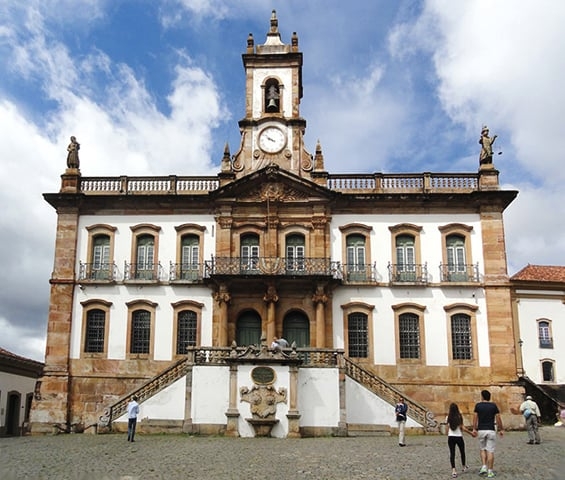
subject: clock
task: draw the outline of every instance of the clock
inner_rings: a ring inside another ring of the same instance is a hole
[[[282,150],[286,144],[286,135],[280,128],[271,126],[263,129],[259,134],[259,146],[264,152],[269,153],[276,153]]]

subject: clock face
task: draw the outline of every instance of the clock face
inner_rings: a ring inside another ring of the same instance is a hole
[[[286,144],[286,136],[284,132],[277,127],[267,127],[261,131],[259,135],[259,147],[264,151],[268,153],[274,153],[278,152],[282,150]]]

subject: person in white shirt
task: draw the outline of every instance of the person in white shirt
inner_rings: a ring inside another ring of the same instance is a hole
[[[525,400],[520,406],[520,410],[525,418],[528,437],[528,444],[540,444],[539,423],[541,416],[540,410],[536,402],[532,400],[532,396],[528,395]]]
[[[139,413],[139,405],[137,401],[137,398],[134,394],[131,399],[127,406],[128,426],[128,435],[127,439],[131,442],[134,442],[135,433],[136,429],[137,417]]]
[[[452,469],[452,478],[456,478],[458,475],[455,465],[455,461],[456,447],[458,447],[461,456],[462,472],[466,472],[468,468],[466,461],[465,443],[463,437],[463,432],[466,432],[474,437],[476,435],[464,425],[464,421],[457,404],[455,403],[450,403],[449,412],[446,418],[446,422],[448,426],[448,444],[450,455],[450,462]]]

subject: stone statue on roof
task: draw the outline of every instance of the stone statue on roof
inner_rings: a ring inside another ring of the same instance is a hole
[[[67,148],[68,153],[67,158],[67,168],[78,169],[80,164],[78,152],[80,148],[80,144],[77,141],[75,136],[70,136],[70,142]]]
[[[493,145],[498,135],[494,135],[493,137],[489,137],[489,129],[486,125],[482,127],[481,136],[479,141],[481,148],[479,161],[480,165],[493,163]]]

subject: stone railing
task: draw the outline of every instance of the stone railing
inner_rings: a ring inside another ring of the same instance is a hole
[[[346,192],[351,191],[367,193],[414,193],[468,192],[479,190],[479,175],[474,173],[462,174],[436,173],[408,174],[383,174],[379,173],[362,175],[350,174],[336,175],[329,175],[327,187],[331,190]]]
[[[439,193],[456,192],[460,193],[476,191],[480,189],[478,173],[421,173],[391,174],[375,173],[373,174],[328,174],[326,187],[331,190],[347,193]],[[204,194],[218,189],[220,185],[219,177],[213,176],[189,177],[172,175],[160,177],[133,177],[129,176],[111,177],[79,177],[78,191],[85,194],[110,195],[161,194],[163,195]]]
[[[178,177],[173,175],[166,177],[130,177],[126,176],[116,177],[81,177],[80,182],[79,191],[86,194],[106,194],[115,195],[138,194],[206,194],[210,191],[216,190],[219,186],[219,182],[218,178],[213,176],[205,177]]]
[[[412,418],[425,427],[426,431],[437,431],[438,424],[434,417],[433,412],[429,411],[423,406],[411,399],[406,397],[404,393],[394,387],[376,375],[362,367],[344,356],[344,368],[347,375],[361,384],[391,405],[395,405],[400,397],[404,398],[408,408],[408,416]]]

